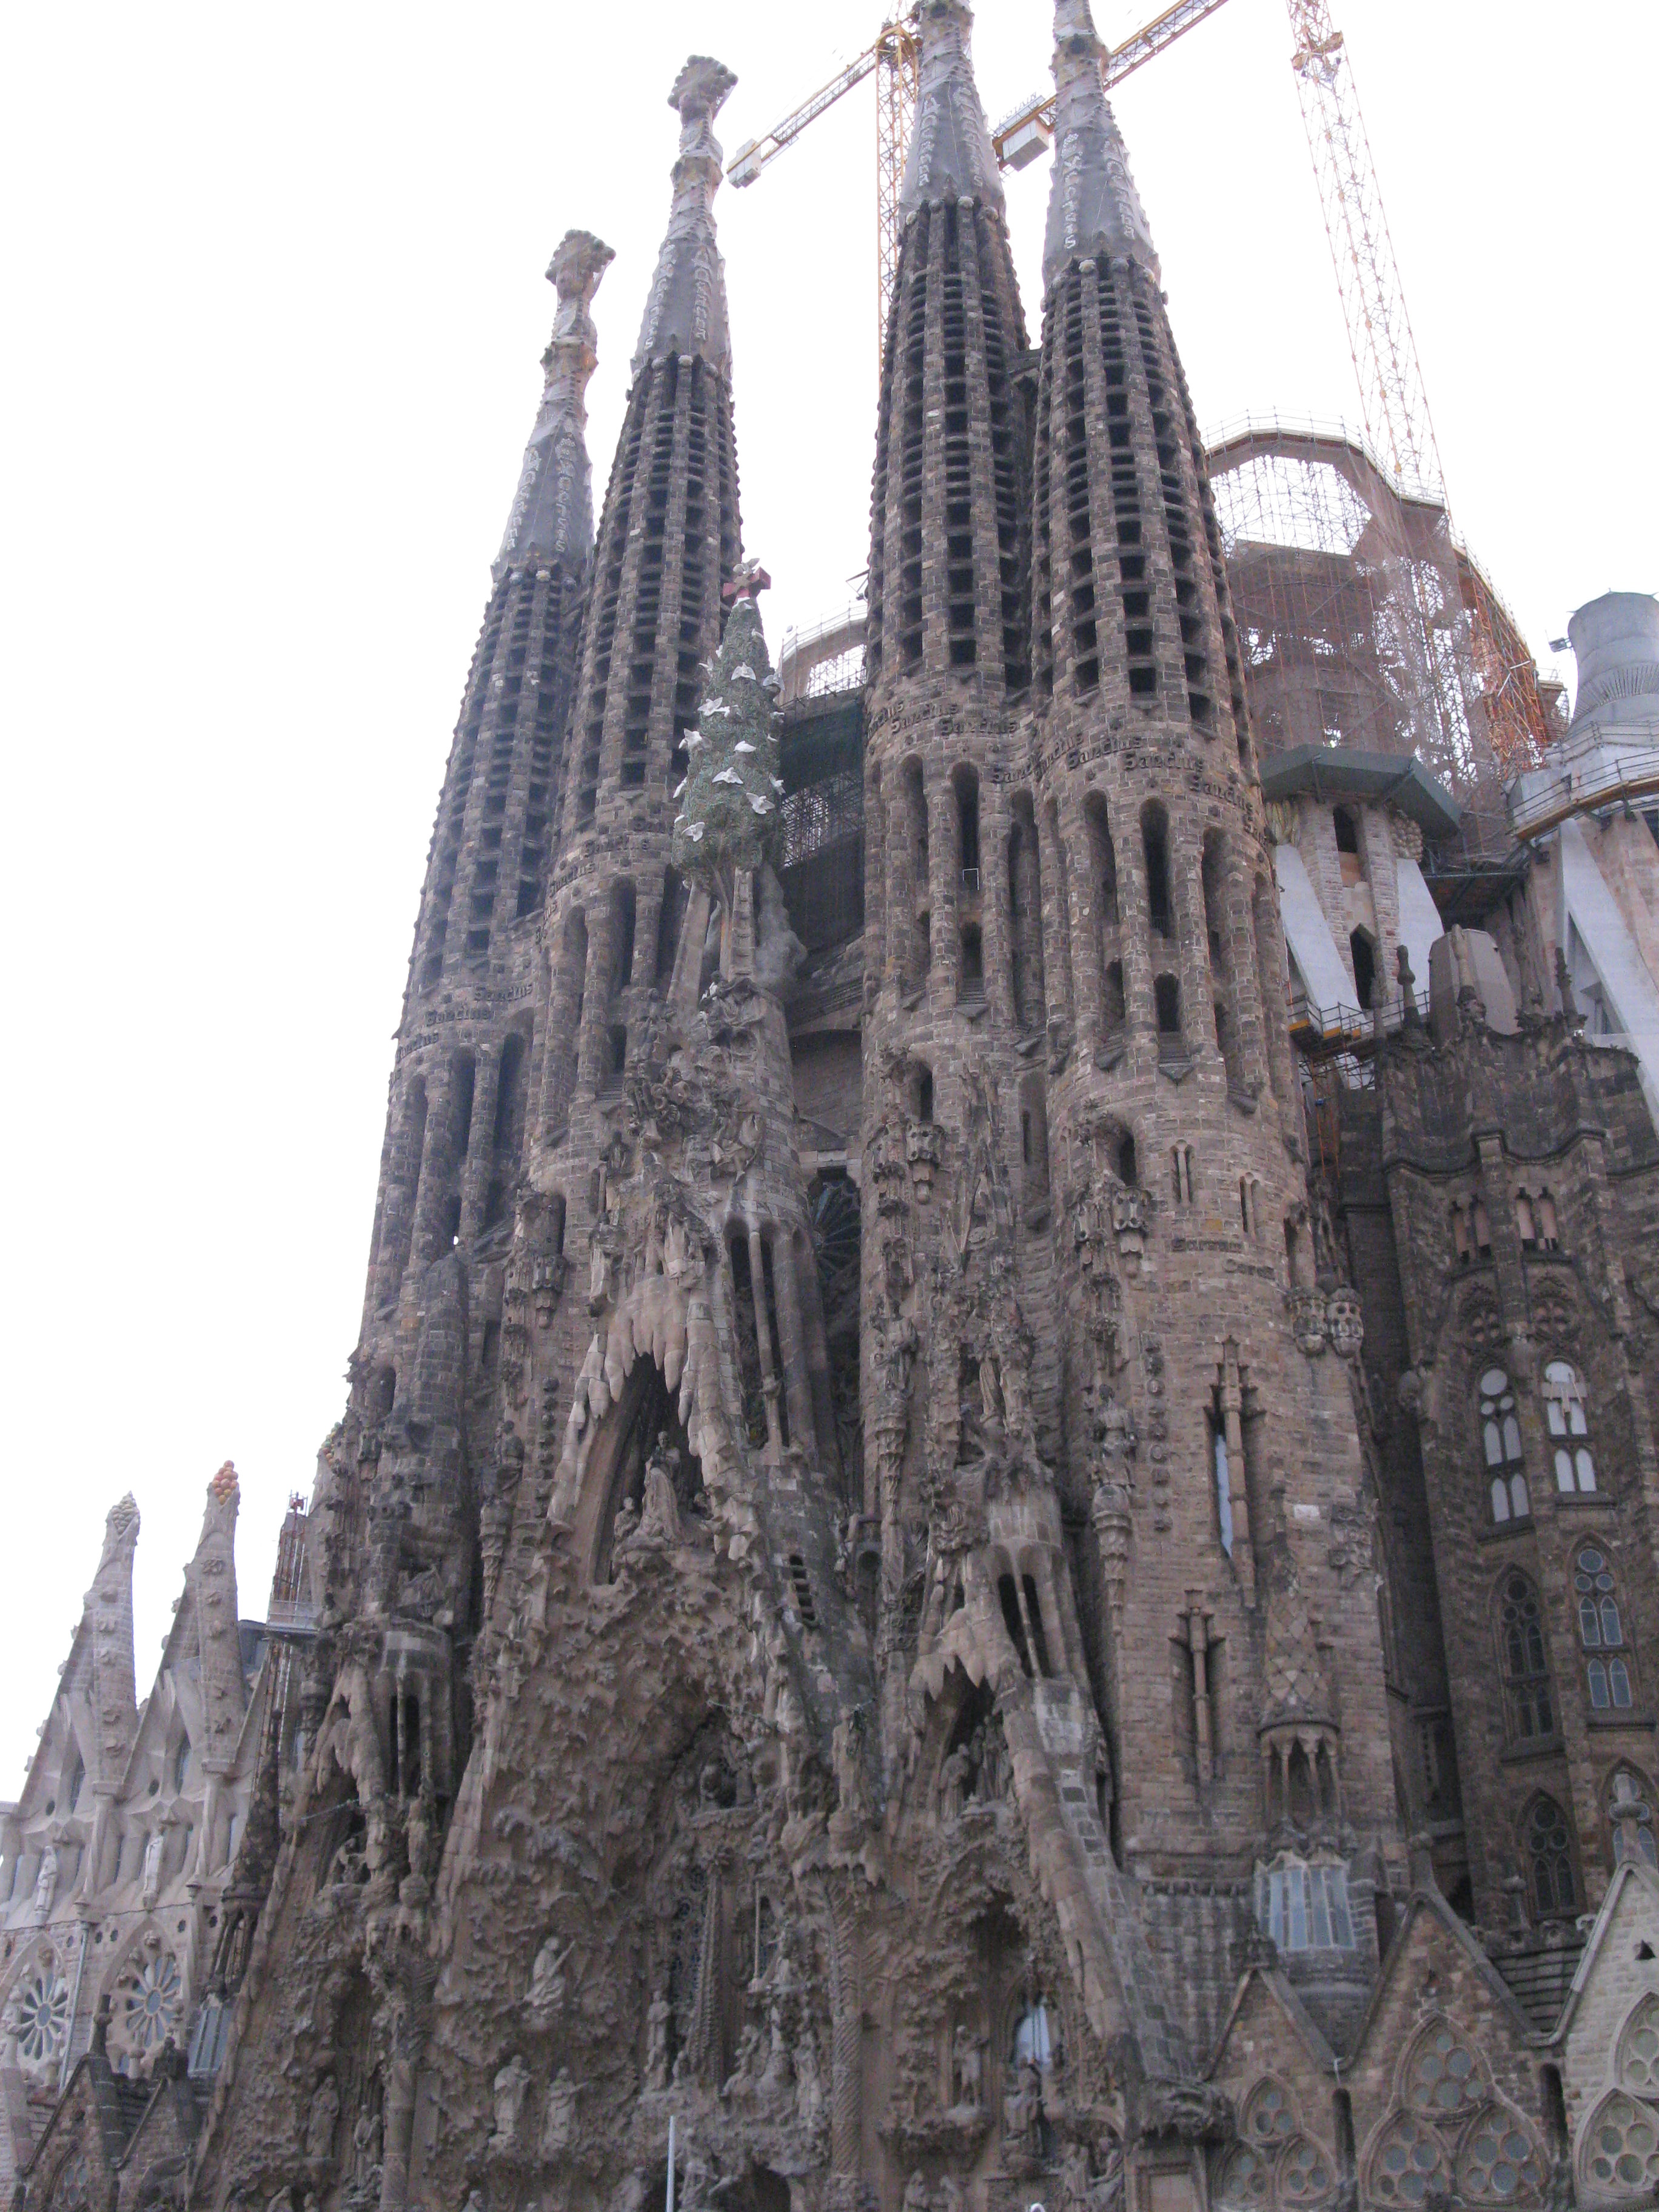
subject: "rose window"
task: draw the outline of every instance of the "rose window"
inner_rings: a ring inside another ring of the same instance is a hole
[[[1659,1998],[1650,1997],[1640,2006],[1625,2032],[1620,2051],[1620,2075],[1622,2086],[1632,2092],[1646,2096],[1659,2094]]]
[[[1530,2137],[1510,2115],[1493,2106],[1480,2113],[1468,2131],[1459,2164],[1463,2192],[1473,2203],[1505,2206],[1522,2198],[1534,2198],[1542,2191],[1544,2177]]]
[[[64,2049],[68,2027],[70,1999],[67,1985],[51,1968],[41,1969],[21,1991],[15,2002],[16,2030],[20,2054],[26,2062],[38,2065],[59,2056]]]
[[[1328,2160],[1317,2145],[1304,2136],[1292,2142],[1283,2154],[1279,2169],[1279,2197],[1287,2205],[1312,2205],[1326,2198],[1332,2191],[1332,2175]]]
[[[182,1977],[177,1961],[170,1952],[148,1959],[141,1969],[127,1981],[123,2005],[124,2042],[135,2052],[143,2053],[158,2045],[178,2027],[183,2011]]]
[[[1386,2206],[1422,2207],[1431,2189],[1443,2191],[1449,2179],[1443,2148],[1437,2133],[1402,2112],[1385,2130],[1371,2161],[1369,2193],[1375,2201]]]
[[[1249,2146],[1239,2146],[1231,2154],[1224,2167],[1216,2192],[1216,2203],[1226,2212],[1260,2212],[1267,2204],[1269,2173],[1265,2160]]]
[[[1651,2110],[1620,2092],[1607,2099],[1589,2128],[1582,2158],[1586,2177],[1601,2191],[1622,2194],[1659,2185],[1659,2122]]]
[[[1407,2097],[1412,2106],[1439,2116],[1455,2113],[1474,2104],[1479,2086],[1478,2062],[1473,2051],[1447,2027],[1431,2027],[1419,2040],[1409,2062]]]

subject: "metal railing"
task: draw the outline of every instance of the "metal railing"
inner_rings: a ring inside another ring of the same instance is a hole
[[[1518,837],[1535,837],[1574,815],[1607,805],[1659,796],[1659,724],[1648,721],[1638,724],[1589,724],[1578,736],[1571,736],[1551,747],[1541,766],[1516,780],[1506,794],[1510,827]]]

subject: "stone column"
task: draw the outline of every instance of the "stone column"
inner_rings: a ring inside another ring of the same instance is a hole
[[[751,1226],[747,1230],[751,1292],[768,1430],[768,1455],[775,1459],[781,1449],[781,1434],[778,1410],[779,1380],[774,1363],[770,1327],[770,1314],[764,1270],[763,1245],[760,1229]]]
[[[501,1047],[494,1044],[479,1049],[476,1065],[474,1093],[467,1145],[459,1233],[461,1243],[469,1243],[481,1231],[494,1164],[494,1137],[501,1066]]]

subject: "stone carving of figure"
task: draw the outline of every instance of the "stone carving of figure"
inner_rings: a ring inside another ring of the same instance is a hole
[[[1042,2073],[1036,2059],[1029,2056],[1018,2063],[1004,2100],[1005,2138],[1012,2144],[1018,2144],[1035,2153],[1039,2145],[1042,2104]]]
[[[382,2158],[382,2136],[381,2117],[378,2105],[366,2104],[354,2125],[352,2140],[356,2178],[359,2184],[367,2184],[380,2172]]]
[[[1089,2212],[1090,2195],[1090,2153],[1085,2142],[1067,2143],[1062,2152],[1060,2191],[1060,2212]]]
[[[159,1893],[162,1859],[166,1838],[164,1831],[159,1828],[151,1832],[147,1838],[143,1863],[141,1890],[141,1902],[147,1908],[154,1905]]]
[[[972,1757],[969,1747],[964,1745],[948,1753],[941,1765],[939,1774],[939,1816],[943,1822],[955,1821],[962,1813],[964,1799],[971,1784],[973,1771]]]
[[[979,1796],[988,1802],[999,1802],[1006,1796],[1011,1774],[1006,1737],[1000,1715],[994,1711],[985,1724],[979,1777]]]
[[[510,2149],[516,2142],[524,2101],[530,2082],[530,2073],[521,2056],[514,2052],[497,2072],[492,2084],[495,2124],[489,2147],[498,2152]]]
[[[526,1999],[531,2010],[545,2019],[563,2009],[567,1995],[567,1983],[562,1970],[574,1947],[574,1939],[561,1950],[551,1936],[542,1944],[534,1962]]]
[[[722,2099],[742,2105],[752,2102],[757,2084],[762,2074],[763,2063],[763,2038],[758,2024],[750,2021],[743,2029],[732,2071],[721,2088]]]
[[[575,2129],[575,2107],[579,2092],[567,2068],[562,2068],[549,2087],[540,2147],[542,2157],[554,2160],[567,2152],[574,2140]]]
[[[821,2124],[824,2109],[823,2087],[815,2036],[810,2025],[803,2023],[794,2055],[794,2067],[797,2084],[796,2102],[797,2117],[803,2129],[811,2134]]]
[[[940,2195],[941,2212],[963,2212],[965,2200],[963,2185],[956,2175],[947,2173],[942,2179]]]
[[[657,1442],[645,1468],[642,1510],[639,1525],[630,1541],[634,1548],[672,1548],[682,1541],[680,1511],[665,1432],[659,1431]]]
[[[710,2201],[714,2182],[714,2172],[708,2158],[695,2138],[688,2135],[684,2143],[681,2187],[676,2197],[681,2212],[703,2212]]]
[[[332,2075],[324,2075],[317,2084],[312,2097],[307,2117],[305,2143],[307,2159],[325,2162],[331,2157],[340,2109],[339,2093]]]
[[[50,1911],[55,1898],[58,1875],[58,1855],[54,1845],[48,1844],[43,1852],[37,1874],[31,1907],[38,1917],[44,1919]]]
[[[981,2101],[982,2063],[980,2044],[965,2024],[959,2023],[955,2031],[952,2047],[952,2073],[957,2108],[964,2110],[978,2110]]]
[[[1100,2173],[1091,2186],[1089,2197],[1090,2212],[1121,2212],[1125,2197],[1122,2143],[1115,2132],[1109,2129],[1097,2148]]]
[[[902,2212],[932,2212],[931,2193],[921,2172],[919,2168],[913,2171],[906,2185],[902,2200]]]
[[[672,2012],[665,1994],[659,1990],[648,2007],[647,2021],[647,2054],[645,2069],[645,2088],[652,2092],[664,2092],[668,2087],[668,2035]]]

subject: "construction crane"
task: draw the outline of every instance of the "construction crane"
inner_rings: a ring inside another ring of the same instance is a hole
[[[1291,61],[1347,332],[1368,443],[1405,494],[1446,507],[1444,482],[1425,385],[1344,40],[1332,24],[1328,0],[1285,0],[1295,44]],[[738,149],[728,173],[733,185],[747,185],[824,110],[873,71],[881,71],[878,94],[878,354],[898,261],[898,194],[919,86],[918,15],[889,18],[873,44],[764,137]],[[1531,764],[1549,726],[1530,652],[1494,589],[1470,556],[1457,550],[1477,696],[1493,754],[1505,770]],[[1102,76],[1109,90],[1220,9],[1226,0],[1177,0],[1104,57]],[[1053,93],[1022,102],[991,133],[1000,166],[1021,170],[1048,149],[1055,124]]]
[[[899,235],[898,197],[919,92],[919,9],[913,6],[908,14],[886,20],[874,41],[761,138],[747,140],[735,150],[726,172],[727,180],[737,189],[752,185],[768,165],[797,140],[807,126],[873,73],[877,73],[877,329],[878,364],[884,339],[887,306],[896,276]]]

